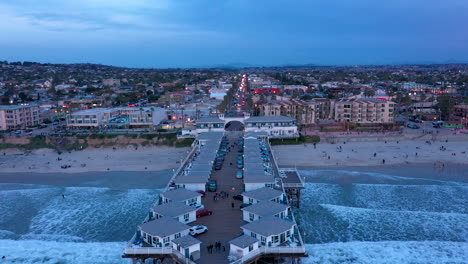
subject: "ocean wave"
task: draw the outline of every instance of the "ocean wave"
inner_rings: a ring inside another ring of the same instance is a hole
[[[29,233],[34,234],[59,235],[66,235],[80,237],[87,241],[109,241],[124,240],[130,238],[133,234],[137,225],[145,216],[157,197],[158,192],[153,190],[132,189],[124,191],[116,191],[105,188],[73,187],[64,189],[65,199],[60,196],[50,200],[46,205],[38,211],[31,221]]]
[[[0,253],[7,258],[1,260],[1,263],[44,264],[54,264],[58,263],[65,264],[85,263],[102,264],[112,263],[119,264],[129,264],[130,260],[121,258],[122,251],[127,242],[90,242],[86,243],[66,242],[58,242],[35,240],[0,240]]]
[[[306,177],[307,180],[311,182],[315,182],[339,184],[394,184],[417,185],[423,184],[426,185],[447,185],[466,186],[467,184],[463,182],[436,179],[420,177],[406,177],[376,172],[344,170],[299,170],[300,174]]]
[[[354,242],[338,243],[316,244],[310,244],[306,245],[309,256],[301,262],[307,264],[380,264],[401,263],[424,264],[430,263],[447,264],[458,264],[467,263],[468,255],[468,243],[464,242],[421,241],[383,241],[379,242]]]
[[[440,213],[413,211],[400,211],[367,209],[333,205],[327,204],[320,204],[306,209],[302,208],[298,210],[296,217],[304,233],[306,241],[312,243],[319,243],[357,241],[414,240],[464,241],[468,241],[468,215],[455,213]]]
[[[398,210],[406,210],[455,213],[468,213],[468,186],[427,185],[399,185],[377,184],[357,184],[343,185],[319,183],[307,183],[302,196],[302,204],[306,206],[321,203],[373,209]]]

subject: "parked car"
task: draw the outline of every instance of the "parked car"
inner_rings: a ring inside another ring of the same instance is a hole
[[[210,180],[207,185],[208,185],[208,191],[212,192],[216,192],[217,188],[217,184],[216,180]]]
[[[409,128],[414,129],[418,129],[421,128],[417,125],[412,123],[408,123],[407,126]]]
[[[243,162],[237,162],[237,168],[239,169],[243,169]]]
[[[212,215],[213,213],[213,211],[206,209],[200,209],[196,211],[196,216],[199,217],[203,216]]]
[[[193,236],[194,236],[204,233],[208,231],[208,228],[206,226],[202,225],[196,225],[189,229],[190,234]]]
[[[243,177],[243,172],[244,171],[240,170],[236,172],[236,178],[238,179],[242,179]]]
[[[198,190],[195,192],[202,194],[202,197],[206,195],[206,192],[202,190]]]
[[[217,170],[221,170],[222,166],[222,162],[216,162],[214,166],[214,169]]]
[[[243,196],[239,194],[240,195],[235,195],[234,194],[233,199],[242,201],[243,200]]]

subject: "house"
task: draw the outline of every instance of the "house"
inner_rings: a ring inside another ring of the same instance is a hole
[[[266,187],[263,187],[258,189],[247,192],[242,193],[243,199],[243,203],[250,204],[254,204],[258,203],[262,201],[269,201],[280,202],[284,200],[284,195],[281,191]]]
[[[245,163],[244,168],[244,187],[245,191],[250,191],[264,187],[274,188],[275,184],[275,180],[273,175],[265,173],[264,169],[262,168],[251,168],[246,165]]]
[[[151,208],[152,214],[154,219],[166,218],[172,218],[182,223],[190,223],[196,221],[196,212],[197,208],[187,205],[181,202],[174,202],[172,203],[165,203],[155,206]]]
[[[206,191],[206,184],[209,180],[209,176],[179,176],[174,181],[177,186],[177,188],[184,188],[192,191],[203,190],[201,191]]]
[[[287,217],[289,210],[289,206],[287,205],[271,201],[263,201],[247,207],[241,209],[243,212],[243,220],[247,222],[252,222],[263,218],[272,216],[281,218],[282,219]]]
[[[161,194],[162,201],[163,203],[176,202],[181,202],[189,206],[193,206],[196,207],[201,205],[201,194],[197,192],[182,188],[178,189],[172,190],[171,191],[167,191]]]
[[[176,250],[182,254],[185,258],[193,260],[198,260],[200,257],[200,247],[201,241],[189,235],[177,238],[173,240],[172,239],[173,249]]]
[[[156,247],[167,247],[171,245],[171,241],[177,238],[183,237],[189,235],[189,230],[191,227],[185,224],[179,222],[175,220],[167,218],[161,218],[141,224],[139,227],[140,235],[143,241],[151,246]]]
[[[250,236],[244,235],[242,235],[230,241],[229,242],[230,246],[230,250],[229,255],[231,256],[235,256],[237,259],[248,254],[250,252],[259,248],[259,243],[260,241],[256,238]]]
[[[294,233],[295,224],[292,220],[288,221],[277,217],[268,217],[266,218],[262,218],[256,221],[254,221],[245,225],[241,226],[244,234],[260,240],[260,245],[263,246],[273,247],[278,246],[288,240],[290,240]]]

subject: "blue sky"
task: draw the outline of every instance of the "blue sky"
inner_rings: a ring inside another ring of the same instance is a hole
[[[451,59],[460,62],[468,62],[468,0],[256,0],[30,0],[0,0],[0,60],[5,59],[11,61],[21,60],[60,63],[88,62],[133,67],[193,67],[237,63],[268,66],[290,64],[308,64],[337,65],[445,62]]]

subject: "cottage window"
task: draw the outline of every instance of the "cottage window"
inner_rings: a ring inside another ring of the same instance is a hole
[[[253,245],[250,245],[249,248],[249,252],[253,250]]]
[[[256,238],[257,237],[256,233],[253,233],[252,231],[251,236],[251,237]]]
[[[174,238],[180,238],[181,237],[181,233],[178,233],[174,235]]]
[[[266,237],[262,236],[261,237],[261,244],[264,245],[266,244]]]
[[[168,243],[170,241],[170,237],[165,237],[163,240],[164,243]]]
[[[188,221],[189,219],[189,214],[184,214],[184,221]]]

